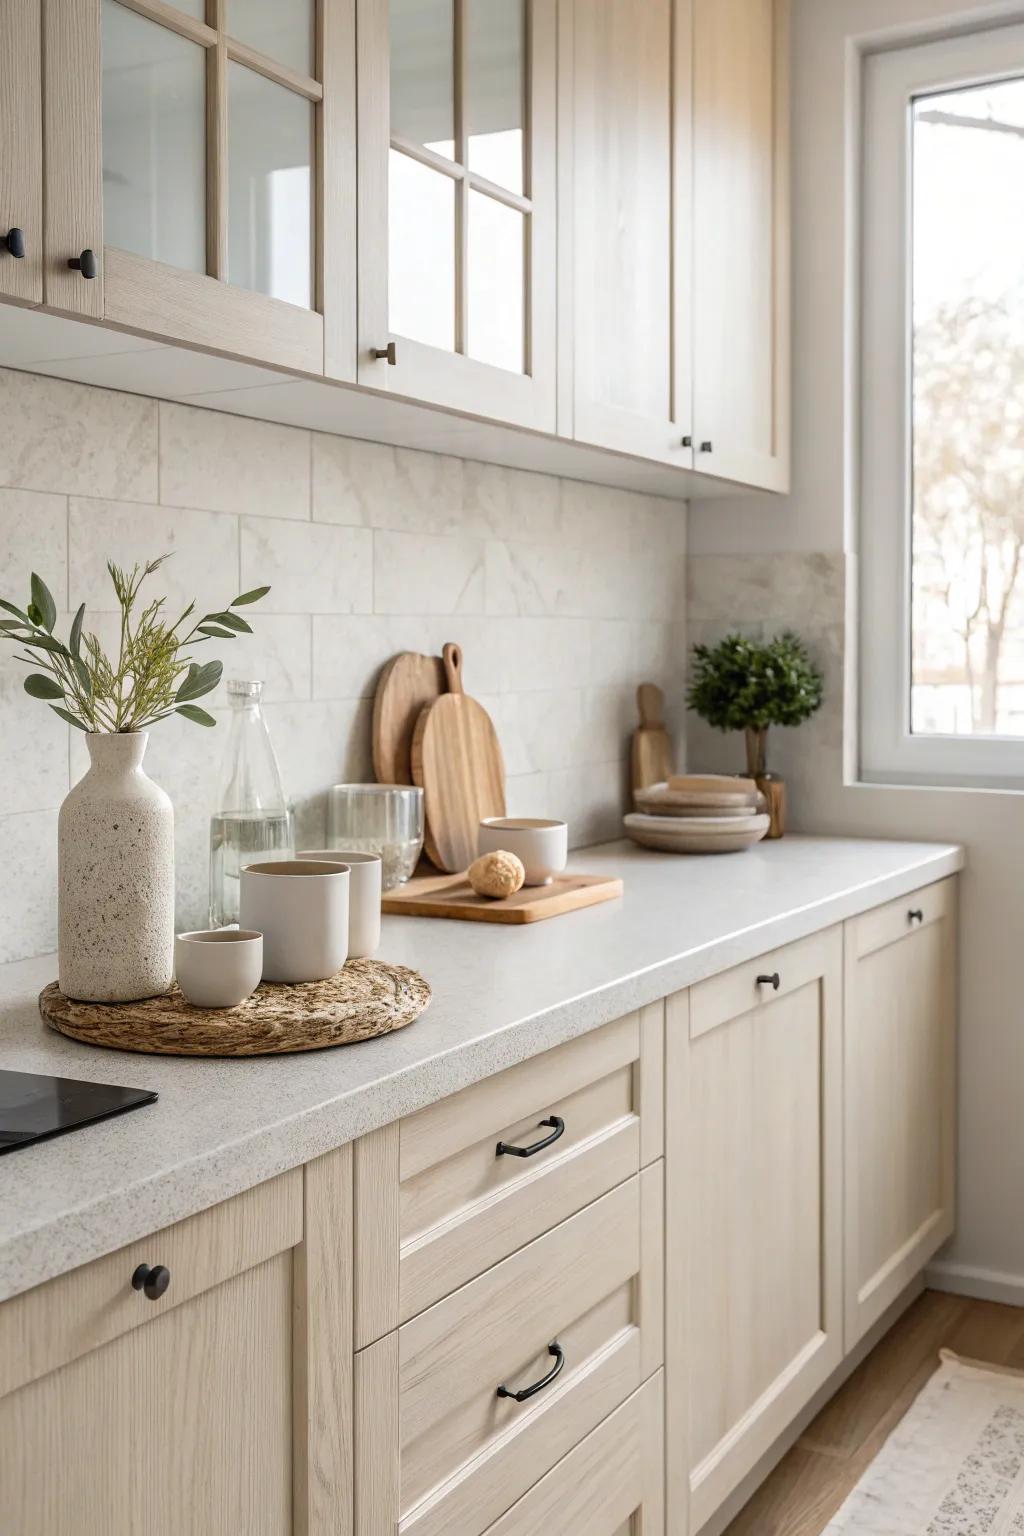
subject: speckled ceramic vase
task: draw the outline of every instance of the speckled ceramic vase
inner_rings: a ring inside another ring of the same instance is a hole
[[[147,732],[87,735],[91,767],[62,803],[58,831],[58,911],[59,985],[65,996],[82,1001],[125,1002],[167,992],[173,976],[174,930],[174,855],[173,810],[170,799],[144,772],[141,766],[148,739]]]

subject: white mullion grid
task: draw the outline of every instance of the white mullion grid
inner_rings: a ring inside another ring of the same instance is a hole
[[[453,75],[455,159],[462,170],[455,189],[455,352],[465,355],[468,345],[468,233],[469,211],[468,151],[465,105],[467,74],[466,49],[466,31],[468,0],[453,0],[454,38],[454,70]]]

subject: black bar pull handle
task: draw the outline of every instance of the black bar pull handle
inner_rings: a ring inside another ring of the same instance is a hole
[[[771,986],[775,992],[779,990],[781,983],[780,974],[777,972],[771,974],[757,975],[756,982],[758,986]]]
[[[500,1141],[496,1145],[496,1156],[509,1155],[521,1158],[531,1157],[554,1143],[563,1135],[565,1128],[565,1121],[557,1116],[551,1116],[539,1122],[540,1127],[553,1127],[551,1134],[527,1147],[519,1147]]]
[[[6,251],[10,256],[20,259],[24,258],[26,253],[24,231],[17,227],[11,227],[4,236],[0,236],[0,251]]]
[[[922,909],[911,909],[908,913],[908,918],[911,923],[923,923],[924,919],[924,914]]]
[[[500,1398],[508,1398],[518,1403],[528,1400],[554,1382],[564,1368],[565,1358],[563,1348],[556,1341],[548,1346],[548,1352],[555,1360],[555,1364],[546,1375],[528,1387],[516,1392],[503,1384],[498,1387],[496,1395]]]
[[[78,257],[70,258],[67,263],[69,269],[80,271],[84,279],[95,279],[98,272],[98,266],[94,250],[87,248],[82,250]]]

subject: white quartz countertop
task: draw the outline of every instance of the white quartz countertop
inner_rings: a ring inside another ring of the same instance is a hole
[[[38,1017],[37,994],[57,973],[53,956],[0,967],[0,1066],[156,1089],[157,1103],[0,1157],[0,1300],[155,1231],[495,1072],[733,965],[953,873],[963,867],[962,849],[952,845],[791,836],[735,856],[684,857],[646,852],[621,842],[573,854],[571,869],[623,877],[623,899],[521,928],[414,918],[385,918],[380,957],[418,968],[433,986],[433,1002],[418,1022],[394,1035],[335,1050],[246,1060],[167,1058],[98,1050],[53,1034]]]

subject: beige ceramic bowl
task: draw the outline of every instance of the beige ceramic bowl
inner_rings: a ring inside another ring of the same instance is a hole
[[[252,864],[242,869],[240,879],[240,925],[263,933],[263,976],[266,981],[297,983],[326,979],[340,969],[347,959],[349,920],[349,867],[345,864],[296,860]]]
[[[238,1006],[252,994],[261,981],[263,965],[263,935],[257,931],[241,929],[221,929],[189,932],[177,935],[175,942],[175,974],[180,989],[190,1003],[199,1008],[228,1008]]]
[[[501,850],[515,854],[522,862],[526,871],[525,886],[546,885],[565,868],[567,860],[567,822],[554,820],[500,817],[481,820],[478,835],[478,855]]]

